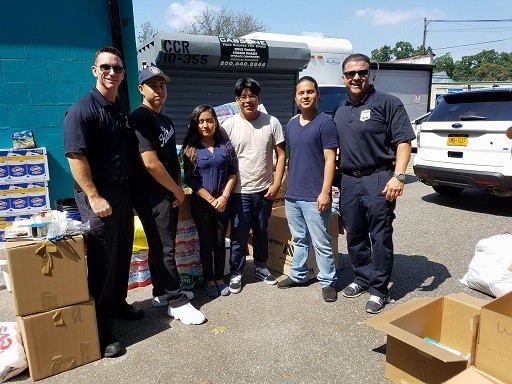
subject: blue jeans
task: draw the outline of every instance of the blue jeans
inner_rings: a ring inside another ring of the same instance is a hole
[[[245,266],[246,261],[248,236],[250,229],[252,229],[253,243],[253,253],[254,263],[256,267],[266,267],[266,263],[268,259],[268,221],[272,211],[273,201],[264,197],[267,190],[261,192],[248,194],[233,193],[230,198],[232,206],[231,239],[231,253],[230,266],[232,275],[241,274]]]
[[[291,199],[285,199],[285,210],[290,231],[292,236],[293,250],[293,264],[291,270],[291,279],[300,282],[306,282],[308,269],[307,260],[308,258],[310,239],[313,246],[319,271],[317,278],[323,288],[329,286],[335,287],[336,279],[336,272],[333,253],[331,243],[331,237],[328,232],[328,228],[331,215],[330,209],[320,213],[317,208],[317,203]]]

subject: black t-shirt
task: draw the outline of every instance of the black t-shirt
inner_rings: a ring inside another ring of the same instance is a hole
[[[64,138],[65,154],[74,153],[85,155],[90,167],[94,184],[104,184],[127,177],[131,172],[132,165],[131,161],[130,140],[131,133],[128,123],[128,113],[121,105],[119,99],[112,103],[108,102],[94,86],[89,93],[79,100],[66,112],[64,120]]]
[[[176,149],[176,135],[173,123],[169,117],[162,113],[157,113],[141,105],[131,113],[129,119],[131,128],[135,131],[135,140],[134,151],[136,151],[136,158],[134,162],[133,183],[133,187],[141,191],[159,192],[172,197],[172,193],[155,180],[146,169],[140,158],[139,153],[146,151],[155,151],[158,158],[174,181],[177,183],[180,175],[180,166]]]

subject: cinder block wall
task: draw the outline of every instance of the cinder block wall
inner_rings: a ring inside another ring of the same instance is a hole
[[[100,47],[112,44],[109,21],[108,0],[69,1],[65,0],[47,0],[24,5],[18,2],[7,2],[2,5],[0,22],[0,148],[12,147],[11,136],[13,132],[30,129],[34,131],[37,145],[48,149],[50,177],[49,187],[52,206],[56,199],[72,196],[72,179],[67,161],[63,153],[63,120],[65,111],[79,98],[83,96],[95,83],[91,70],[94,53]],[[124,51],[131,54],[124,61],[133,62],[136,69],[136,55],[133,22],[133,13],[131,0],[120,0],[121,8],[128,14],[125,23],[127,35],[124,39],[132,46]]]

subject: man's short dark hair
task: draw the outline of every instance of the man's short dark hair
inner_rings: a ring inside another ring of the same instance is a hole
[[[370,68],[370,61],[369,57],[363,54],[359,53],[355,53],[348,56],[347,56],[343,62],[342,66],[342,70],[344,73],[345,69],[345,66],[347,62],[361,61],[365,61],[368,65],[368,68]]]
[[[117,56],[124,62],[121,52],[116,48],[111,46],[108,46],[106,47],[101,48],[97,51],[96,52],[94,58],[94,64],[96,64],[97,57],[102,53],[110,53]]]
[[[236,97],[240,97],[244,89],[249,88],[251,93],[259,97],[261,90],[259,83],[255,80],[251,78],[241,78],[236,82],[235,86],[234,91]]]

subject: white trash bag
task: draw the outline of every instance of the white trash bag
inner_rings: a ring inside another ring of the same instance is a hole
[[[5,381],[19,374],[27,368],[28,366],[20,332],[16,322],[0,322],[0,383]]]
[[[512,291],[512,234],[502,234],[481,240],[476,244],[474,257],[470,263],[468,271],[460,281],[468,287],[490,295],[496,297],[500,297],[507,293]]]

